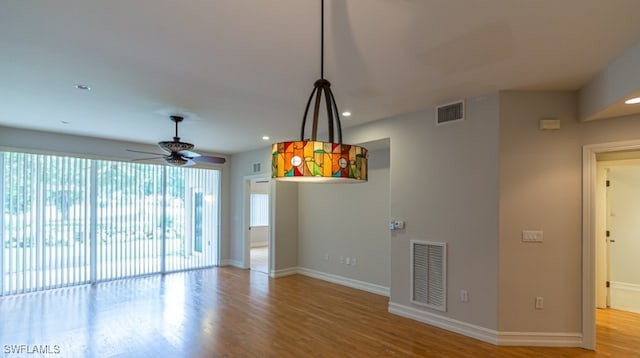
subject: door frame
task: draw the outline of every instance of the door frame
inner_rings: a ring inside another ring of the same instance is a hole
[[[251,184],[252,180],[267,180],[270,182],[269,187],[269,199],[270,203],[269,208],[269,222],[270,222],[268,238],[268,261],[267,274],[271,276],[273,257],[273,211],[273,198],[274,188],[273,181],[270,175],[266,174],[255,174],[251,175],[247,175],[243,177],[243,230],[243,246],[242,269],[250,269],[250,252],[251,248],[250,235],[250,206]]]
[[[595,316],[596,302],[596,236],[596,200],[597,164],[596,155],[600,153],[640,150],[640,140],[633,140],[587,145],[583,146],[582,157],[582,220],[583,225],[582,232],[582,332],[583,340],[582,347],[588,349],[595,350],[596,338]]]

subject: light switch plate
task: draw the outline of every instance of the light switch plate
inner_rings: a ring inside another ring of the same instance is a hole
[[[539,230],[536,231],[532,230],[523,230],[522,233],[522,242],[543,242],[543,231]]]

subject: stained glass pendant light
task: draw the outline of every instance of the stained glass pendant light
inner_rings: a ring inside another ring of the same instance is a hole
[[[324,0],[321,1],[321,78],[316,81],[306,106],[303,117],[300,140],[281,142],[272,145],[272,177],[279,180],[305,182],[367,182],[367,167],[368,153],[367,149],[356,145],[343,144],[340,117],[336,102],[330,87],[330,82],[324,79]],[[328,142],[317,141],[318,123],[323,98],[325,103],[325,113],[328,124]],[[313,100],[314,106],[311,137],[305,137],[305,129],[310,106]],[[337,142],[335,136],[335,131],[337,135]]]

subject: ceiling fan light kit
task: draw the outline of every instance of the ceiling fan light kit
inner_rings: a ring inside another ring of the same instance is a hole
[[[324,79],[324,0],[321,1],[321,78],[315,82],[304,112],[300,140],[276,143],[272,145],[272,177],[278,180],[304,182],[337,182],[354,183],[367,181],[368,177],[368,149],[355,145],[343,144],[340,117],[336,102],[330,87],[330,82]],[[318,141],[317,136],[319,115],[323,98],[326,106],[326,113],[328,125],[328,142]],[[305,128],[310,106],[314,100],[314,107],[311,138],[305,138]],[[337,132],[337,141],[334,143],[334,132]]]

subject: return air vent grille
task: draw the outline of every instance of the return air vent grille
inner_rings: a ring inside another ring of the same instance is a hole
[[[436,107],[436,124],[441,124],[462,121],[465,119],[464,108],[464,101],[458,101],[456,102]]]
[[[426,306],[437,310],[446,311],[446,244],[412,240],[411,243],[411,302]]]

